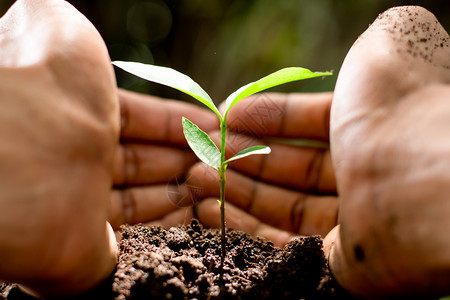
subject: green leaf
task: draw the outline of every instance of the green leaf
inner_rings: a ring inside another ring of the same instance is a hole
[[[213,168],[218,170],[220,166],[220,151],[214,143],[204,131],[203,131],[196,125],[189,120],[183,117],[182,122],[184,135],[189,145],[193,151],[198,157],[202,161]]]
[[[134,75],[149,81],[168,86],[183,92],[193,97],[205,105],[217,114],[222,121],[222,116],[214,103],[208,94],[194,81],[188,76],[170,68],[134,62],[114,61],[112,64]]]
[[[239,152],[235,155],[229,159],[225,161],[225,164],[227,164],[232,161],[246,157],[251,155],[260,154],[268,154],[272,151],[271,150],[268,146],[261,145],[257,145],[245,149]]]
[[[226,100],[226,108],[224,114],[224,119],[227,114],[231,107],[232,107],[241,100],[251,95],[270,88],[273,87],[290,82],[306,79],[317,77],[327,76],[333,74],[330,72],[316,73],[304,68],[296,67],[288,67],[290,68],[285,68],[273,73],[266,76],[254,82],[252,82],[240,88],[229,96]]]

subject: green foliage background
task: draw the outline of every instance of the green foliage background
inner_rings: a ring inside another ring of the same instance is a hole
[[[446,29],[450,30],[450,0],[410,1],[362,0],[160,0],[75,0],[69,1],[92,21],[104,38],[113,60],[130,60],[167,66],[187,74],[195,80],[219,103],[231,92],[240,86],[281,68],[289,66],[301,66],[317,71],[333,70],[336,75],[347,51],[355,40],[381,12],[392,6],[412,4],[424,6],[435,14]],[[119,71],[118,82],[121,87],[171,98],[192,100],[171,89],[151,84]],[[277,88],[278,91],[288,92],[299,91],[310,92],[332,90],[337,76],[322,80],[312,80]],[[4,13],[13,1],[0,0],[0,12]]]

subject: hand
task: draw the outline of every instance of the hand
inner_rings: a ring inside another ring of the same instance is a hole
[[[41,295],[48,296],[74,293],[85,290],[100,282],[111,273],[115,265],[117,251],[114,236],[106,222],[111,182],[112,162],[119,129],[119,110],[114,76],[106,48],[94,27],[71,6],[64,1],[52,0],[24,0],[17,2],[0,21],[0,99],[2,108],[0,112],[0,158],[2,162],[0,171],[0,255],[3,259],[0,268],[0,278],[22,283]]]
[[[109,217],[114,227],[124,222],[132,223],[153,220],[176,208],[167,198],[167,181],[187,171],[187,167],[194,163],[193,155],[182,149],[185,144],[181,129],[181,112],[209,130],[214,129],[216,125],[212,114],[191,105],[142,96],[129,92],[117,91],[113,70],[105,45],[94,27],[71,6],[64,1],[23,0],[17,2],[0,21],[0,99],[2,106],[0,113],[0,156],[2,163],[0,170],[0,255],[3,259],[0,269],[0,278],[20,283],[38,295],[52,297],[82,292],[99,283],[111,273],[116,263],[117,247],[111,227],[106,221]],[[121,124],[121,142],[118,148],[119,126]],[[119,100],[121,107],[121,119],[119,122]],[[119,188],[112,191],[112,184]]]
[[[119,98],[121,106],[121,141],[115,157],[114,180],[115,187],[111,199],[111,208],[109,220],[114,229],[118,229],[121,224],[147,223],[151,225],[164,225],[168,222],[173,225],[190,222],[192,215],[192,209],[187,207],[193,203],[182,203],[178,198],[178,184],[182,183],[188,170],[196,161],[195,155],[188,147],[184,137],[181,123],[182,115],[195,122],[201,128],[206,131],[218,129],[218,121],[213,113],[194,105],[177,101],[142,95],[124,90],[119,90]]]
[[[410,295],[416,298],[430,298],[450,293],[450,240],[447,235],[450,224],[450,187],[449,170],[450,136],[450,93],[449,36],[430,12],[418,7],[392,8],[379,17],[352,47],[341,69],[334,96],[331,117],[331,147],[340,201],[340,228],[336,228],[327,238],[331,269],[341,284],[357,296],[369,298],[394,297],[398,295]]]
[[[267,93],[253,96],[239,103],[230,112],[228,118],[227,157],[251,145],[263,144],[271,147],[271,154],[251,156],[231,163],[227,171],[226,196],[226,221],[228,227],[243,230],[257,236],[267,237],[277,245],[282,246],[297,235],[326,234],[336,225],[338,201],[337,203],[334,176],[328,147],[329,115],[332,93],[314,94],[289,94]],[[184,191],[189,193],[184,198],[189,201],[196,201],[206,198],[197,205],[197,216],[203,224],[213,227],[220,227],[220,214],[217,202],[219,194],[217,172],[198,162],[190,171]],[[312,140],[315,147],[289,145],[287,139],[305,139]],[[220,143],[220,135],[217,130],[210,135],[216,143]]]

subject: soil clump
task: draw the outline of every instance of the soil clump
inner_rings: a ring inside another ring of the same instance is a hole
[[[227,253],[223,269],[220,268],[220,236],[216,229],[205,229],[194,219],[190,225],[171,228],[167,230],[160,227],[150,227],[142,225],[122,226],[119,262],[111,277],[91,291],[74,299],[112,299],[116,300],[135,299],[297,299],[351,299],[338,285],[330,274],[322,249],[322,239],[317,236],[300,238],[287,244],[283,249],[277,248],[269,241],[251,236],[243,232],[229,229],[227,233]],[[0,299],[14,300],[19,299],[36,299],[22,293],[16,284],[2,283],[0,287]]]

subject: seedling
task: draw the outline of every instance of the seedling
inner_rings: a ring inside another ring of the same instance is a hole
[[[282,69],[258,80],[250,83],[240,88],[229,96],[226,100],[224,112],[220,113],[218,109],[208,94],[194,81],[189,77],[173,69],[159,66],[130,62],[114,61],[114,65],[130,73],[147,80],[153,82],[168,86],[183,92],[193,97],[205,105],[210,109],[218,116],[220,123],[221,140],[220,151],[207,134],[189,120],[183,117],[182,120],[184,135],[190,147],[200,160],[217,171],[219,176],[220,192],[219,204],[221,215],[221,268],[223,265],[226,253],[225,220],[225,183],[226,179],[225,174],[228,164],[233,161],[252,155],[259,154],[269,154],[271,150],[268,146],[258,145],[247,148],[239,152],[232,157],[227,159],[225,157],[225,153],[227,122],[227,117],[228,113],[233,106],[243,99],[251,95],[275,86],[290,82],[311,78],[331,75],[331,72],[316,73],[304,68],[294,67]]]

